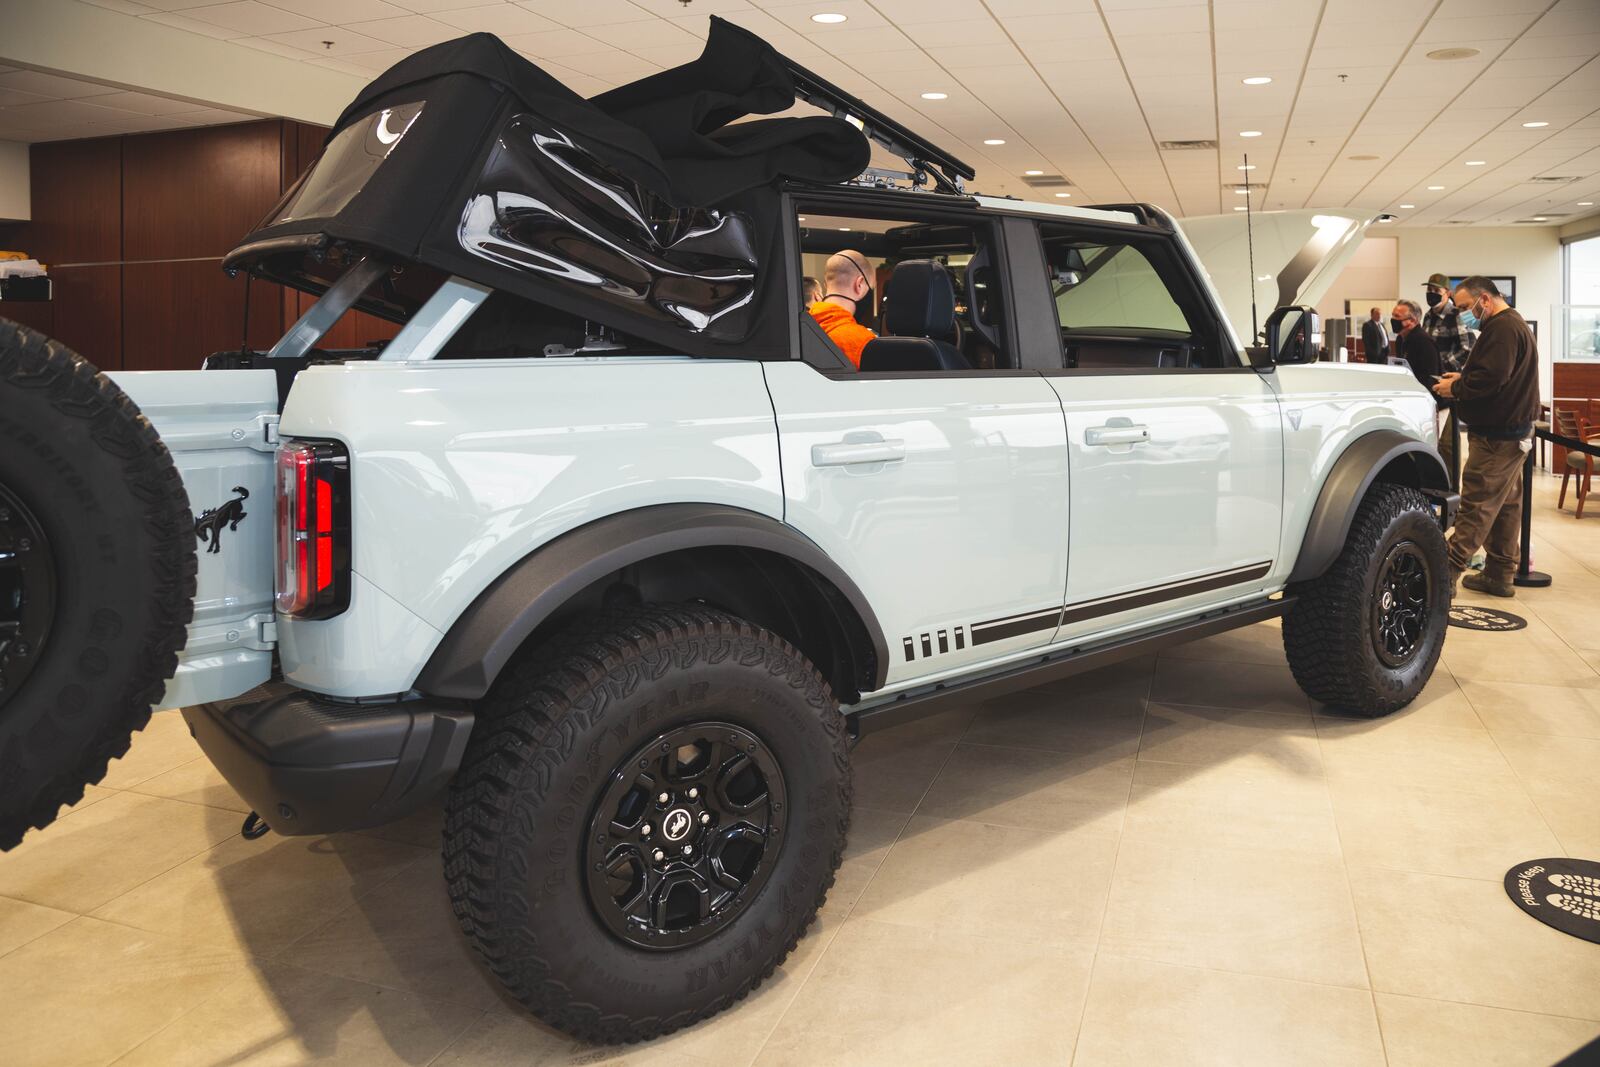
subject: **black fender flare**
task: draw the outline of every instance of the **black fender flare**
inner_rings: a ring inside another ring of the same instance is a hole
[[[488,586],[451,626],[418,677],[415,689],[432,696],[473,700],[485,695],[500,672],[535,629],[590,584],[626,566],[683,549],[727,547],[760,550],[782,556],[813,571],[848,602],[871,639],[876,657],[876,689],[882,686],[890,660],[887,639],[861,588],[819,546],[791,527],[762,514],[729,506],[708,504],[664,504],[613,514],[562,534],[514,564]]]
[[[1318,577],[1334,563],[1343,547],[1359,505],[1380,475],[1397,463],[1403,464],[1397,476],[1385,480],[1412,485],[1442,502],[1441,522],[1447,527],[1451,524],[1459,497],[1451,490],[1447,467],[1434,446],[1393,429],[1377,429],[1356,438],[1335,461],[1323,483],[1309,521],[1288,583],[1294,583]]]

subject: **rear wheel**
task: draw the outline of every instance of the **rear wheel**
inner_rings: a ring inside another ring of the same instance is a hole
[[[465,933],[512,995],[548,1023],[590,1041],[623,1042],[655,1037],[724,1009],[757,987],[793,948],[820,906],[840,861],[848,822],[850,783],[846,730],[832,693],[805,656],[770,632],[710,608],[646,606],[606,615],[543,654],[508,668],[485,703],[448,805],[445,854],[450,894]]]
[[[1445,538],[1425,497],[1415,489],[1382,483],[1374,486],[1359,507],[1340,556],[1323,576],[1290,589],[1296,601],[1283,621],[1283,639],[1289,665],[1299,685],[1312,698],[1346,711],[1374,717],[1392,712],[1411,702],[1430,678],[1442,649],[1448,621],[1449,575]]]
[[[0,850],[14,847],[28,828],[44,826],[105,774],[108,761],[126,751],[131,734],[145,724],[185,642],[195,586],[194,523],[180,477],[154,428],[122,391],[74,352],[25,327],[0,319]]]

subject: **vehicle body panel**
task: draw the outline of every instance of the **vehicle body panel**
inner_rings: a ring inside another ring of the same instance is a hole
[[[284,620],[283,669],[289,680],[332,696],[406,692],[440,637],[492,581],[539,545],[598,517],[656,504],[688,502],[723,504],[782,519],[783,500],[773,416],[759,364],[741,361],[605,357],[367,363],[312,367],[298,377],[284,410],[282,436],[341,440],[351,452],[353,570],[381,594],[328,621]],[[403,655],[366,643],[379,635],[399,642]],[[361,618],[369,608],[385,615],[381,623]],[[322,661],[330,655],[344,662],[341,669]]]
[[[1283,482],[1283,447],[1278,404],[1271,376],[1242,369],[1221,371],[1171,370],[1153,373],[1096,374],[1070,370],[1046,376],[1062,399],[1066,415],[1072,486],[1065,617],[1058,638],[1069,639],[1121,621],[1156,617],[1176,607],[1196,607],[1227,597],[1237,582],[1215,585],[1222,573],[1249,568],[1250,589],[1262,588],[1268,565],[1279,557]],[[1118,597],[1164,584],[1204,580],[1213,587],[1173,600],[1172,591],[1127,599]],[[1133,443],[1098,443],[1099,437],[1143,435]]]
[[[194,371],[110,372],[108,376],[131,397],[158,430],[181,475],[197,525],[206,535],[198,546],[197,590],[187,646],[158,706],[173,707],[220,699],[248,690],[268,679],[272,668],[274,555],[274,442],[278,395],[275,373],[263,370],[210,374]],[[207,521],[201,517],[212,508],[223,509]]]

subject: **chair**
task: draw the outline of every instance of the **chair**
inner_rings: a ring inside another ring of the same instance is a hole
[[[1596,468],[1594,456],[1567,449],[1565,456],[1562,486],[1558,500],[1558,509],[1563,509],[1569,481],[1576,472],[1580,477],[1577,492],[1577,503],[1575,517],[1581,519],[1586,498],[1591,488],[1591,480]],[[1556,435],[1595,443],[1600,442],[1600,425],[1594,424],[1574,410],[1557,407],[1552,412]]]

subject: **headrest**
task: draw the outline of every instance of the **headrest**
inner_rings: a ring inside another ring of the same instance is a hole
[[[925,337],[948,340],[954,336],[955,297],[951,279],[943,264],[933,260],[909,260],[896,265],[884,291],[883,323],[886,334],[904,337]]]

